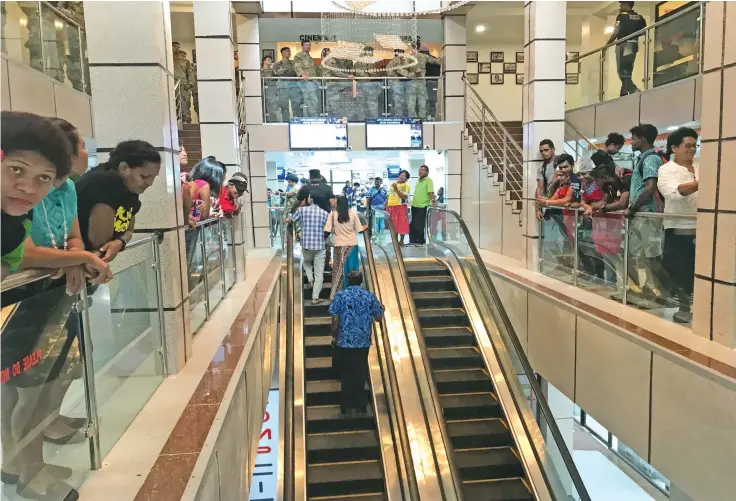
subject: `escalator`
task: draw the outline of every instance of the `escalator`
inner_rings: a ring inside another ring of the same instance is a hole
[[[461,298],[450,270],[437,260],[405,261],[406,273],[423,335],[431,370],[431,375],[437,390],[454,460],[464,499],[471,500],[489,499],[503,501],[525,501],[535,499],[529,485],[511,432],[478,346]]]
[[[374,501],[385,500],[385,483],[377,425],[373,406],[369,403],[367,414],[362,416],[343,416],[340,411],[340,380],[332,365],[331,317],[328,313],[331,276],[331,272],[325,272],[325,282],[321,295],[326,301],[319,305],[311,305],[311,290],[305,276],[303,280],[304,348],[306,423],[306,462],[307,500],[329,500]]]

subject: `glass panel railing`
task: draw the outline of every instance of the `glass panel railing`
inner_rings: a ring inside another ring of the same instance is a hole
[[[464,222],[457,213],[444,209],[430,208],[428,219],[434,211],[444,213],[449,233],[454,233],[455,237],[441,242],[438,229],[430,227],[428,235],[431,242],[451,251],[457,258],[490,338],[512,395],[519,416],[532,445],[546,482],[555,499],[590,499],[572,458],[570,447],[561,435],[543,392],[524,352],[522,346],[506,313],[494,284]]]
[[[221,219],[223,244],[224,264],[224,284],[226,293],[235,283],[236,278],[235,273],[235,255],[234,244],[235,240],[234,233],[234,228],[232,219],[226,218]]]
[[[187,262],[187,271],[189,298],[190,324],[193,333],[196,333],[206,320],[208,315],[206,300],[206,291],[204,267],[205,261],[204,241],[200,225],[195,228],[190,228],[185,231],[185,235]]]
[[[701,60],[705,9],[705,2],[692,2],[692,5],[680,7],[657,22],[639,31],[612,43],[581,55],[567,53],[566,70],[566,108],[571,109],[608,100],[664,85],[685,78],[699,74],[702,70]]]
[[[223,257],[222,252],[223,246],[220,220],[219,218],[203,226],[204,245],[206,252],[207,274],[206,281],[208,293],[208,301],[210,314],[223,298],[225,293],[224,284]]]
[[[438,97],[441,93],[440,79],[436,77],[421,77],[409,79],[394,77],[371,78],[367,77],[346,78],[326,77],[316,77],[308,80],[292,77],[262,77],[263,111],[264,121],[269,123],[286,122],[293,117],[314,117],[319,116],[346,117],[353,122],[361,122],[368,118],[375,118],[391,116],[418,117],[424,120],[440,120],[442,115]]]
[[[540,224],[540,272],[567,283],[573,283],[573,276],[577,261],[574,235],[578,226],[578,212],[566,209],[549,208],[544,211],[542,220]]]
[[[114,278],[109,284],[89,288],[88,307],[90,339],[93,347],[94,375],[97,398],[101,450],[103,457],[109,452],[148,401],[165,377],[161,327],[157,274],[156,256],[153,247],[158,244],[149,243],[127,250],[112,263]]]
[[[89,77],[88,63],[86,59],[84,30],[81,25],[60,9],[46,2],[2,2],[2,51],[10,59],[27,65],[45,74],[58,81],[81,91],[89,93],[87,84]]]

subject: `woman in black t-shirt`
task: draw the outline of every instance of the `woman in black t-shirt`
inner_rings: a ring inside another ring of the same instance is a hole
[[[78,203],[78,214],[81,232],[87,250],[97,251],[103,260],[109,262],[125,247],[132,237],[135,223],[135,215],[141,207],[139,196],[152,185],[160,170],[161,158],[159,154],[151,144],[138,140],[120,142],[111,153],[107,162],[85,173],[76,184]]]

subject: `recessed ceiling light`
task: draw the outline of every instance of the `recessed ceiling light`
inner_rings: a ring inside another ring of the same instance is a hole
[[[476,25],[475,30],[475,31],[481,33],[479,32],[484,32],[486,29],[485,25]]]
[[[604,31],[605,34],[609,34],[613,32],[614,31],[614,27],[612,26],[607,26]]]

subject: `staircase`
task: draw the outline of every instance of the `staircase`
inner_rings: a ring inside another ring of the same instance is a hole
[[[193,168],[194,165],[202,159],[201,138],[199,124],[180,124],[179,137],[182,141],[188,155],[189,163],[189,169]]]

